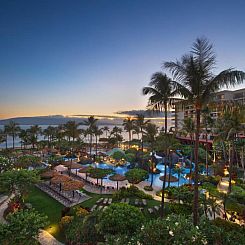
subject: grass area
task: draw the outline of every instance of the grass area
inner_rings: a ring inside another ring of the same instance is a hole
[[[64,207],[64,206],[48,195],[34,186],[33,186],[25,200],[27,202],[32,204],[33,208],[34,208],[41,213],[42,213],[48,216],[48,219],[50,223],[45,229],[47,231],[60,241],[64,241],[64,237],[60,230],[59,226],[59,222],[61,217],[61,211]]]
[[[104,194],[102,195],[88,192],[84,190],[81,190],[85,193],[91,197],[90,199],[78,205],[73,207],[73,209],[77,207],[78,206],[80,206],[84,208],[89,208],[89,209],[93,207],[100,198],[112,198],[112,195],[110,194]],[[151,208],[155,206],[160,206],[160,202],[155,200],[147,200],[147,206],[145,206],[143,211],[144,215],[148,218],[152,218],[156,216],[153,214],[149,214],[148,209],[149,208]],[[135,201],[135,199],[140,199],[138,198],[129,198],[130,200],[129,204],[132,205],[134,205]]]

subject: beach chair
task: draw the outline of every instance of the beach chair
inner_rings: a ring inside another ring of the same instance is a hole
[[[95,203],[99,203],[103,201],[105,199],[101,198]]]
[[[138,206],[139,204],[139,200],[137,199],[135,199],[135,205]]]
[[[93,204],[93,207],[91,209],[92,213],[97,207],[96,203],[94,206]]]
[[[103,202],[103,204],[106,204],[108,202],[108,198],[105,198]]]

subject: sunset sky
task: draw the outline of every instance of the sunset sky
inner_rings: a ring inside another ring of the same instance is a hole
[[[152,73],[161,70],[161,66],[164,61],[174,60],[190,50],[192,44],[196,37],[204,36],[214,43],[218,61],[216,73],[230,66],[240,70],[245,70],[245,1],[208,0],[204,1],[199,0],[187,1],[173,0],[169,1],[145,0],[83,0],[77,1],[49,0],[0,0],[0,118],[23,116],[44,115],[103,114],[111,114],[117,111],[135,109],[144,109],[148,100],[142,96],[141,89],[148,83]]]

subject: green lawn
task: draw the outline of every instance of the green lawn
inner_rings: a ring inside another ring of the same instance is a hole
[[[60,241],[64,241],[64,237],[61,232],[59,228],[59,223],[61,216],[61,211],[64,207],[64,206],[48,195],[34,186],[33,186],[30,191],[25,201],[31,203],[33,207],[34,208],[41,213],[47,215],[50,222],[50,224],[44,229],[46,230]]]

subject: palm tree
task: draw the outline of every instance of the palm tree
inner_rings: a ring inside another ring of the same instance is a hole
[[[68,121],[64,126],[66,136],[67,135],[69,143],[70,142],[72,137],[72,141],[74,144],[75,139],[79,137],[81,133],[81,129],[78,128],[80,124],[75,122],[76,121]]]
[[[20,144],[21,142],[21,149],[24,145],[24,149],[25,149],[27,144],[29,143],[28,134],[27,130],[22,129],[19,134],[20,135],[18,135],[21,140]]]
[[[145,120],[145,118],[143,114],[137,114],[137,115],[134,122],[136,126],[140,129],[141,137],[141,146],[142,156],[143,154],[143,139],[144,129],[146,126],[150,121],[151,120]]]
[[[129,134],[129,139],[128,146],[130,149],[130,145],[132,138],[132,133],[131,135],[133,128],[134,130],[134,119],[133,119],[129,117],[123,120],[123,124],[122,125],[124,126],[124,130],[126,130]]]
[[[6,137],[4,131],[0,129],[0,144],[5,142],[6,141]]]
[[[242,127],[240,119],[240,115],[239,108],[237,108],[233,107],[235,108],[227,109],[225,110],[223,116],[223,131],[225,131],[227,136],[226,139],[231,147],[231,157],[229,157],[229,186],[228,190],[229,194],[231,192],[231,188],[232,174],[234,166],[235,160],[235,151],[236,153],[235,146],[237,138],[237,134],[241,131]]]
[[[114,136],[117,144],[117,148],[118,146],[119,139],[123,138],[121,137],[122,129],[116,126],[114,126],[111,132],[110,138],[112,136]]]
[[[182,128],[181,132],[185,134],[185,135],[189,135],[190,139],[191,148],[190,163],[190,176],[192,176],[192,170],[193,154],[193,140],[195,132],[195,126],[194,121],[190,118],[189,117],[184,119],[182,124]],[[189,180],[191,184],[191,177]]]
[[[174,97],[176,93],[176,90],[175,90],[171,79],[161,72],[157,72],[152,75],[151,80],[148,87],[144,87],[143,90],[143,94],[146,95],[151,95],[149,98],[148,104],[151,109],[158,112],[160,111],[164,111],[165,124],[164,127],[165,135],[167,132],[167,127],[168,109],[170,109],[172,104],[178,100],[179,99],[175,98]]]
[[[156,148],[158,151],[162,151],[164,154],[165,155],[163,161],[164,159],[164,167],[165,165],[164,174],[164,179],[163,181],[161,193],[162,193],[161,204],[161,217],[163,217],[164,213],[164,208],[165,202],[164,198],[165,192],[166,183],[167,169],[167,163],[168,165],[170,161],[169,158],[172,151],[179,148],[179,144],[178,140],[172,135],[163,133],[165,134],[160,133],[160,134],[157,138],[157,142]]]
[[[156,137],[158,132],[158,128],[155,124],[149,123],[148,123],[145,128],[144,139],[144,140],[150,144],[151,157],[150,166],[150,171],[152,175],[151,176],[151,182],[150,186],[154,185],[153,184],[153,174],[155,166],[155,158],[154,154],[155,150]]]
[[[41,127],[37,125],[33,125],[33,127],[32,125],[28,131],[30,135],[30,137],[32,140],[32,148],[34,148],[35,144],[36,144],[38,139],[38,135],[41,134],[42,130],[42,128]]]
[[[4,129],[5,127],[5,131],[8,135],[12,136],[13,148],[14,150],[15,146],[15,139],[19,132],[20,132],[20,128],[18,123],[16,123],[13,121],[8,121],[10,122],[6,125],[5,125]]]
[[[92,138],[94,133],[94,129],[97,123],[98,119],[95,119],[94,116],[89,116],[91,117],[88,117],[87,121],[84,121],[84,125],[88,126],[88,133],[90,136],[90,156],[91,158],[92,150]]]
[[[205,133],[205,142],[206,140],[205,147],[205,158],[206,172],[207,177],[208,175],[208,170],[209,172],[208,163],[208,128],[212,128],[213,126],[213,122],[214,124],[212,117],[210,115],[210,111],[208,107],[207,107],[205,108],[204,108],[202,112],[203,112],[203,125],[205,129],[204,131]]]
[[[49,126],[45,129],[44,129],[42,134],[45,136],[43,137],[48,139],[48,144],[50,148],[51,143],[52,144],[55,137],[56,132],[56,128],[52,126]]]
[[[210,44],[208,40],[204,38],[197,38],[193,45],[191,52],[181,57],[181,59],[174,62],[165,62],[163,66],[172,73],[174,81],[174,87],[181,96],[189,102],[193,104],[195,110],[196,122],[195,145],[195,153],[194,151],[195,162],[194,195],[193,214],[193,221],[194,225],[197,225],[199,221],[198,212],[198,153],[199,143],[200,123],[201,111],[205,104],[209,101],[212,94],[225,85],[227,86],[242,83],[245,78],[245,72],[234,70],[231,68],[223,71],[217,75],[214,75],[213,71],[216,61],[216,57],[214,53],[212,44]]]
[[[97,156],[98,142],[98,136],[101,136],[103,134],[103,130],[101,128],[97,128],[99,127],[97,126],[94,127],[94,131],[96,146],[96,156]]]
[[[107,126],[103,127],[102,129],[106,134],[106,138],[108,138],[108,134],[110,131],[109,127]]]

